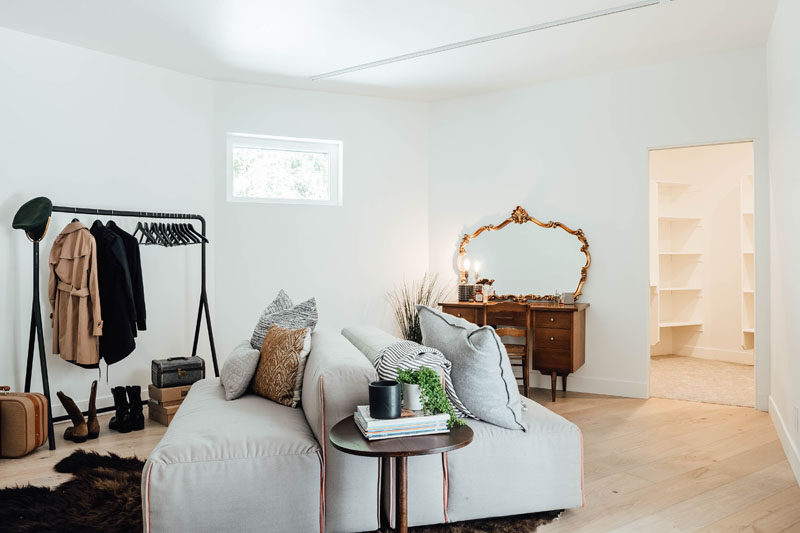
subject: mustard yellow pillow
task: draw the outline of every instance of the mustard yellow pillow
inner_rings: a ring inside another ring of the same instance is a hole
[[[300,402],[304,369],[311,345],[311,328],[303,328],[292,330],[273,324],[266,332],[260,350],[260,359],[252,383],[254,393],[283,405],[297,407]]]

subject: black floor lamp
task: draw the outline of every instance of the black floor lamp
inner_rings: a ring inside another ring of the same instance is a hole
[[[51,201],[44,197],[38,197],[22,205],[15,215],[12,225],[13,229],[22,229],[33,245],[33,292],[31,318],[24,391],[30,393],[34,354],[34,345],[38,342],[38,346],[43,388],[43,392],[48,401],[48,443],[50,451],[55,449],[55,443],[53,427],[52,406],[46,360],[40,302],[39,263],[39,243],[45,236],[49,227],[52,205]]]

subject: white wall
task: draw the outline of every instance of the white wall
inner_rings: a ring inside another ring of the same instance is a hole
[[[769,127],[770,142],[769,161],[771,212],[771,257],[772,377],[770,411],[795,474],[800,482],[800,432],[798,428],[798,409],[800,405],[800,343],[797,333],[800,316],[797,303],[800,299],[800,285],[797,280],[800,269],[800,251],[797,240],[800,217],[797,200],[800,196],[800,82],[800,38],[797,33],[796,23],[800,18],[800,4],[792,0],[780,0],[767,48]]]
[[[457,243],[461,235],[485,223],[504,219],[518,203],[539,219],[560,221],[585,230],[593,260],[581,301],[588,302],[586,365],[568,380],[572,390],[644,397],[648,394],[649,353],[648,226],[648,148],[748,139],[756,140],[757,215],[766,211],[765,141],[766,137],[766,98],[764,49],[753,49],[435,103],[432,107],[430,152],[429,247],[431,270],[454,276]],[[757,287],[762,295],[769,279],[761,268]],[[759,320],[768,320],[767,312],[758,312]],[[757,246],[767,246],[763,234]],[[550,286],[531,289],[551,290]]]
[[[105,208],[192,211],[212,217],[210,128],[212,95],[210,82],[150,66],[27,35],[0,29],[0,221],[0,285],[2,292],[0,330],[0,383],[23,390],[32,288],[32,248],[22,231],[11,229],[11,221],[20,204],[36,196],[48,196],[55,204]],[[100,382],[98,405],[111,405],[109,386],[150,383],[150,359],[190,353],[199,286],[199,249],[168,249],[147,246],[142,253],[149,330],[139,333],[137,350],[121,363],[111,366],[108,385],[105,374]],[[58,356],[48,355],[55,414],[63,413],[54,393],[61,389],[79,402],[88,398],[90,382],[99,374],[64,362]],[[51,354],[51,331],[47,293],[47,258],[54,238],[73,216],[55,213],[49,233],[43,242],[40,277],[46,350]],[[38,352],[34,364],[33,389],[41,391]],[[134,219],[116,219],[121,227],[133,231]],[[79,215],[80,220],[89,226],[96,217]],[[200,354],[208,353],[206,342],[200,342]]]
[[[386,292],[406,278],[418,278],[427,268],[427,105],[418,103],[218,82],[214,88],[214,193],[218,234],[226,236],[217,242],[217,307],[226,311],[217,313],[218,347],[224,357],[240,339],[249,338],[261,310],[283,287],[297,303],[313,295],[317,300],[321,327],[337,328],[358,323],[377,325],[392,331],[396,329],[386,302]],[[226,132],[341,140],[343,144],[343,206],[313,206],[226,202],[225,139]]]

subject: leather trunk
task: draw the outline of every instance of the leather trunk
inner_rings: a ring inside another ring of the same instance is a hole
[[[158,388],[173,387],[186,385],[190,385],[205,377],[205,363],[203,359],[197,356],[191,357],[174,357],[166,359],[152,360],[151,371],[152,384]]]
[[[0,392],[0,457],[21,457],[41,446],[47,441],[48,404],[45,395],[38,393],[20,393]]]

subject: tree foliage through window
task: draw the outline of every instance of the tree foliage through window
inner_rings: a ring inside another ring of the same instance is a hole
[[[319,200],[324,201],[330,199],[329,167],[330,163],[328,154],[323,153],[234,146],[232,156],[233,160],[232,193],[234,197],[291,200]]]

